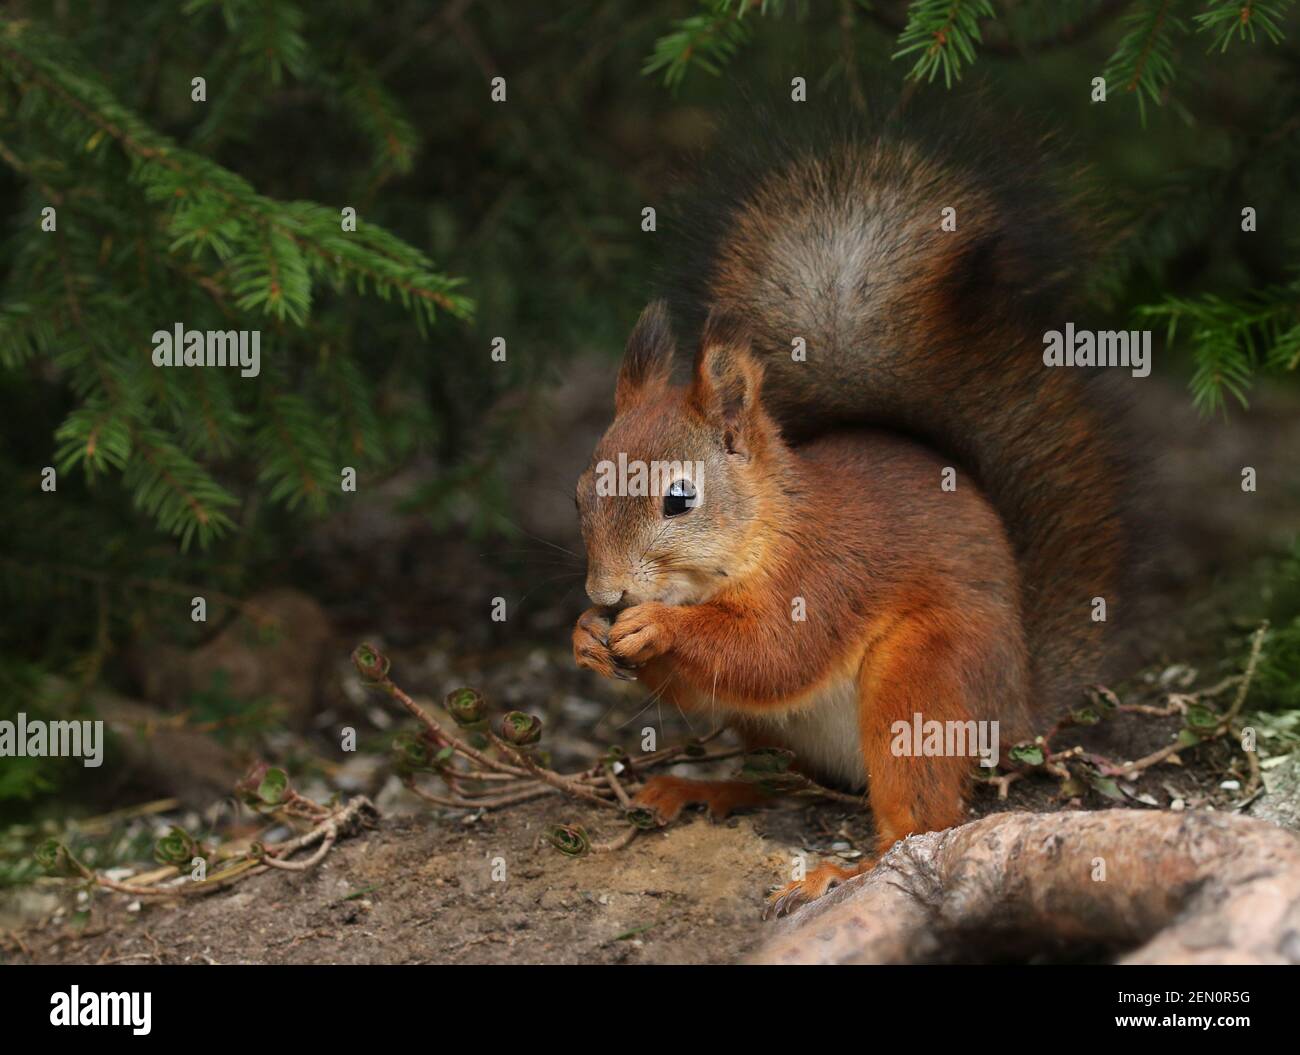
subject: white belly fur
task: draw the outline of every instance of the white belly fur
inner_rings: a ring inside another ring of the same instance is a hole
[[[849,788],[862,788],[866,783],[865,763],[861,753],[858,711],[858,688],[854,677],[843,677],[820,687],[817,691],[792,701],[786,706],[759,713],[730,708],[720,700],[716,704],[732,721],[751,729],[758,735],[772,739],[795,753],[799,765],[813,775]]]

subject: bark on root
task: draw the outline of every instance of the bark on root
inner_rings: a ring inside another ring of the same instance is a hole
[[[1300,963],[1300,838],[1274,825],[1238,815],[1111,810],[1046,814],[997,814],[955,829],[910,838],[896,846],[871,873],[855,878],[776,925],[776,932],[751,959],[761,963],[885,963],[1101,960],[1150,964]]]

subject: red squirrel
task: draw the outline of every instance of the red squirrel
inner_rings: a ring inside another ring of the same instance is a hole
[[[1044,331],[1069,319],[1084,232],[1079,218],[1036,183],[1037,160],[915,139],[890,128],[773,150],[774,159],[699,220],[704,252],[681,305],[651,302],[633,329],[617,380],[614,418],[576,487],[592,602],[572,634],[576,662],[607,677],[637,678],[672,704],[721,719],[749,745],[788,747],[802,772],[841,787],[866,790],[881,853],[909,835],[962,823],[976,758],[898,751],[898,722],[995,722],[1003,750],[1036,734],[1100,676],[1114,614],[1125,605],[1129,559],[1124,440],[1098,371],[1045,366]],[[706,803],[717,817],[764,798],[752,784],[655,777],[637,798],[667,821],[689,803]],[[778,913],[814,897],[877,860],[869,856],[853,868],[825,863],[772,896]],[[601,482],[618,462],[678,467],[651,494],[611,495]],[[689,378],[676,384],[674,320],[701,318]]]

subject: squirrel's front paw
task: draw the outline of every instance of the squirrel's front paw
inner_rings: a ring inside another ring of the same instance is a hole
[[[592,607],[582,614],[578,620],[573,633],[574,656],[578,666],[592,670],[603,676],[623,680],[636,680],[636,674],[612,654],[608,644],[612,622],[602,609]]]
[[[609,649],[618,660],[625,664],[639,666],[669,651],[673,644],[670,622],[673,610],[670,606],[657,603],[647,603],[628,608],[618,615],[609,633]]]

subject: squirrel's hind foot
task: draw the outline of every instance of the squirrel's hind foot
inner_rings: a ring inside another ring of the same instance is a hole
[[[711,817],[716,820],[723,819],[736,809],[763,804],[771,797],[755,784],[745,782],[696,780],[665,775],[651,777],[633,800],[635,804],[652,810],[660,824],[666,824],[676,819],[687,804],[702,804],[708,807]]]
[[[763,911],[763,919],[775,918],[791,912],[800,905],[814,901],[826,894],[831,889],[850,878],[871,870],[879,859],[872,857],[866,858],[851,866],[844,866],[827,862],[819,865],[809,871],[803,880],[794,881],[772,891],[769,895]]]

